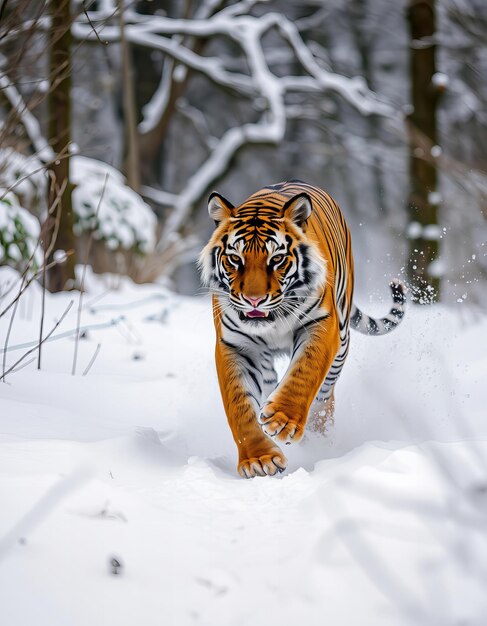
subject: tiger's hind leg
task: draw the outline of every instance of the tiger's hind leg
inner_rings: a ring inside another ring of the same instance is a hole
[[[334,391],[335,385],[340,375],[348,353],[350,333],[347,326],[341,334],[341,343],[340,348],[320,389],[317,396],[311,406],[309,414],[309,427],[312,431],[324,434],[329,427],[333,424],[333,419],[335,407]]]
[[[309,412],[308,423],[308,429],[315,433],[325,434],[327,430],[333,423],[335,405],[334,392],[334,387],[324,390],[323,386],[318,395],[312,404]]]

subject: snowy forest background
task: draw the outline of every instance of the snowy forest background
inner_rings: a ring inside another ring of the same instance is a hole
[[[474,0],[428,2],[57,2],[53,21],[49,16],[54,8],[45,2],[2,2],[2,127],[0,183],[43,223],[69,168],[71,181],[62,194],[61,213],[68,213],[72,193],[77,242],[65,233],[63,218],[56,248],[77,248],[78,260],[83,259],[87,236],[96,221],[89,259],[97,271],[120,270],[142,281],[169,276],[178,292],[193,293],[199,284],[193,263],[212,226],[206,215],[206,195],[216,187],[236,204],[261,186],[284,179],[299,178],[327,189],[339,201],[353,230],[359,290],[369,294],[384,277],[404,273],[414,286],[419,276],[431,284],[445,302],[483,305],[486,266],[486,6]],[[414,160],[430,170],[419,183],[414,179]],[[127,185],[144,199],[141,201],[124,186],[120,175],[103,167],[103,162],[124,173]],[[62,288],[68,275],[72,279],[75,255],[67,260],[67,273],[56,288]],[[95,217],[105,175],[109,171],[103,200]],[[428,110],[415,121],[413,103]],[[55,155],[62,154],[59,171],[49,165]],[[52,169],[51,191],[41,167]],[[0,263],[12,262],[5,250]],[[414,39],[413,27],[425,36]]]
[[[7,626],[134,626],[248,626],[264,620],[284,625],[483,626],[487,623],[487,428],[486,414],[487,132],[487,4],[481,0],[240,0],[0,0],[0,624]],[[285,448],[289,466],[282,475],[241,480],[236,473],[236,452],[223,409],[214,364],[214,332],[210,295],[200,290],[195,260],[213,227],[207,213],[207,195],[215,188],[236,205],[261,186],[296,177],[325,188],[340,204],[352,231],[356,271],[356,302],[367,314],[382,315],[390,308],[389,279],[398,276],[409,285],[408,305],[401,326],[383,338],[352,334],[350,354],[337,387],[335,416],[322,433],[307,432],[302,442]]]

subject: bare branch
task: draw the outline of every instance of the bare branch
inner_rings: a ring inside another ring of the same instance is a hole
[[[99,343],[96,348],[94,353],[87,366],[83,372],[82,376],[86,376],[89,372],[97,357],[99,353],[101,348],[101,344]]]
[[[4,316],[22,295],[29,286],[37,277],[41,275],[44,270],[45,269],[41,268],[26,281],[19,291],[17,295],[0,313],[0,318]],[[51,263],[47,264],[46,269],[47,270],[64,261],[57,260],[53,260]],[[70,250],[65,252],[65,256],[69,256],[75,253],[74,251]]]
[[[5,380],[6,375],[13,371],[22,361],[35,351],[39,349],[42,344],[46,342],[62,322],[66,316],[73,305],[74,301],[72,300],[61,316],[59,320],[55,324],[51,330],[41,341],[37,342],[35,346],[29,350],[17,361],[7,370],[2,373],[0,380]]]
[[[77,319],[77,329],[75,339],[75,344],[72,368],[72,375],[74,376],[76,372],[77,357],[80,334],[81,315],[82,309],[82,303],[84,291],[84,287],[87,267],[94,231],[92,229],[89,235],[86,249],[85,262],[83,266],[78,304]],[[98,216],[100,207],[104,197],[107,183],[110,174],[106,173],[101,193],[95,213],[95,220]]]

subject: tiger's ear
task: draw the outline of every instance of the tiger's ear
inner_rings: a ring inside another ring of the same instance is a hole
[[[308,194],[302,193],[295,196],[286,202],[283,208],[283,216],[289,219],[296,224],[301,227],[311,214],[312,210],[312,201]]]
[[[215,222],[218,225],[222,220],[227,218],[231,216],[232,210],[235,206],[215,191],[210,194],[208,202],[208,212],[210,216]]]

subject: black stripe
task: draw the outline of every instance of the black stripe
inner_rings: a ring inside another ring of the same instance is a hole
[[[257,388],[260,395],[262,395],[262,390],[261,386],[258,381],[257,378],[253,372],[247,369],[248,373],[254,382]]]
[[[258,399],[249,391],[246,391],[245,396],[247,397],[251,397],[256,403],[258,405],[260,404]]]
[[[379,329],[378,325],[374,319],[369,317],[367,323],[367,332],[370,334],[379,334]]]
[[[239,351],[239,347],[229,342],[222,338],[219,340],[226,346],[236,351],[237,352]]]
[[[404,304],[406,301],[406,297],[405,292],[403,286],[399,283],[391,283],[390,287],[392,294],[393,302],[397,304],[397,303]]]
[[[351,324],[355,327],[359,327],[362,317],[362,312],[357,307],[355,313],[350,319]]]
[[[224,326],[231,332],[241,335],[247,339],[248,339],[257,345],[259,345],[259,342],[252,337],[241,331],[234,328],[233,328],[226,323],[225,318],[222,318],[221,321],[223,326]]]

